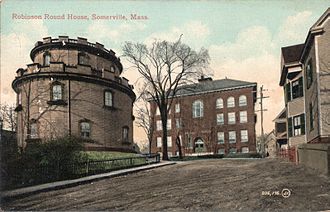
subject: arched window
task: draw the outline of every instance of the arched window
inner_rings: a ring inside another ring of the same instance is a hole
[[[57,81],[56,81],[51,84],[51,101],[56,101],[63,100],[63,93],[64,85],[61,83]]]
[[[235,101],[234,97],[229,97],[227,101],[227,107],[230,108],[235,107]]]
[[[247,104],[247,99],[245,95],[241,95],[239,98],[239,106],[246,106]]]
[[[218,98],[216,101],[216,109],[220,109],[223,108],[223,99],[222,98]]]
[[[192,106],[193,118],[203,117],[203,102],[200,100],[196,100],[193,104]]]
[[[128,136],[129,128],[126,126],[122,128],[122,141],[124,142],[128,142]]]
[[[80,122],[80,131],[81,137],[85,138],[89,138],[91,133],[91,127],[89,122],[87,121],[84,121]]]
[[[104,94],[104,105],[109,107],[113,107],[113,95],[112,91],[105,91]]]
[[[45,52],[43,56],[44,57],[43,60],[44,58],[43,65],[45,66],[49,66],[50,65],[50,61],[51,55],[49,52]]]

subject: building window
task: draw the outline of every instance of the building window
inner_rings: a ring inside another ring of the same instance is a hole
[[[224,144],[224,132],[217,132],[217,140],[219,144]]]
[[[235,124],[236,121],[235,116],[235,112],[230,112],[232,113],[228,113],[228,124]]]
[[[248,131],[246,130],[241,130],[241,142],[248,142]]]
[[[187,143],[187,147],[190,149],[194,148],[193,147],[193,145],[192,138],[190,133],[186,133],[186,137],[188,142]]]
[[[225,149],[221,148],[219,149],[218,150],[218,154],[225,154]]]
[[[304,114],[300,114],[302,115],[295,116],[288,119],[288,133],[289,137],[303,135],[305,134],[305,116]]]
[[[198,100],[194,102],[192,108],[193,114],[193,118],[196,118],[203,117],[203,102],[199,100]]]
[[[240,123],[247,123],[247,111],[240,111]]]
[[[51,56],[49,52],[45,52],[43,56],[44,61],[43,62],[44,67],[45,66],[49,66],[50,64],[50,60]]]
[[[310,122],[310,130],[311,132],[314,128],[314,119],[313,104],[311,103],[309,104],[309,108]]]
[[[162,147],[162,138],[161,137],[157,137],[157,144],[156,144],[158,148]]]
[[[176,128],[179,128],[177,129],[181,128],[181,120],[182,122],[181,118],[177,118],[175,119],[176,121]]]
[[[247,104],[247,99],[245,95],[241,95],[239,98],[239,106],[246,106]]]
[[[126,126],[122,128],[122,141],[124,142],[128,142],[128,136],[129,128]]]
[[[302,77],[297,80],[292,82],[292,99],[298,98],[303,96],[303,79]]]
[[[309,89],[311,86],[313,82],[313,71],[312,64],[312,60],[310,59],[306,67],[306,74],[305,74],[307,79],[306,81],[307,85],[307,89]]]
[[[161,131],[162,129],[162,121],[161,120],[157,120],[156,123],[156,127],[157,131]]]
[[[63,100],[63,89],[64,85],[57,81],[56,81],[51,84],[51,100],[54,101]]]
[[[173,137],[169,136],[167,138],[167,145],[168,147],[172,147],[172,138]]]
[[[221,114],[217,114],[217,125],[221,125],[224,124],[224,115],[222,112]]]
[[[235,101],[234,97],[229,97],[227,101],[227,107],[230,108],[235,107]]]
[[[160,111],[158,105],[156,108],[156,115],[160,115]]]
[[[110,91],[105,91],[104,94],[104,105],[109,107],[113,107],[113,93]]]
[[[31,139],[35,139],[39,137],[38,129],[38,125],[36,121],[34,120],[30,121],[32,122],[30,125],[30,137]]]
[[[110,72],[114,73],[115,71],[115,67],[113,66],[110,67]]]
[[[85,121],[84,121],[80,123],[80,127],[81,137],[85,138],[89,138],[90,136],[91,130],[90,123]]]
[[[236,131],[229,131],[229,143],[236,143]]]
[[[216,109],[220,109],[223,108],[223,99],[222,98],[218,98],[216,101]]]
[[[241,151],[243,152],[241,153],[248,153],[249,152],[249,148],[247,147],[242,147]]]
[[[180,104],[175,104],[175,113],[180,113]]]
[[[171,130],[171,119],[168,119],[167,122],[167,130]]]
[[[237,152],[235,148],[230,148],[229,150],[229,154],[235,154]]]
[[[89,58],[88,54],[84,53],[85,52],[80,52],[78,55],[78,64],[81,65],[89,65]]]

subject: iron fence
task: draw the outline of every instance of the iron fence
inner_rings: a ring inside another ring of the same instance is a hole
[[[61,180],[65,180],[78,178],[91,175],[98,174],[121,169],[129,168],[151,164],[160,162],[160,154],[145,154],[139,156],[133,157],[119,158],[107,160],[89,160],[84,162],[74,163],[55,163],[51,165],[43,165],[32,167],[28,167],[18,166],[8,172],[8,174],[5,185],[3,183],[1,190],[5,190],[9,189],[22,187],[44,183],[52,182]]]

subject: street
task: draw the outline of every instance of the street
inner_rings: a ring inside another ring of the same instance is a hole
[[[2,203],[2,210],[104,210],[137,210],[141,211],[178,210],[249,210],[297,210],[301,211],[310,210],[314,211],[330,209],[330,184],[329,177],[317,175],[315,171],[307,169],[302,166],[276,159],[219,160],[205,160],[182,162],[178,164],[109,179],[105,179],[91,183],[64,189],[39,193]]]

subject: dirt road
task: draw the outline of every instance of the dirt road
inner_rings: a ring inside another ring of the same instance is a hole
[[[92,183],[59,190],[40,193],[3,203],[1,208],[5,210],[91,210],[137,210],[141,211],[178,210],[236,210],[296,210],[300,211],[313,210],[311,211],[330,209],[330,182],[329,177],[319,176],[315,172],[290,163],[273,159],[264,159],[262,160],[209,160],[193,161],[114,178],[97,181]],[[290,196],[286,198],[281,195],[283,189],[289,189],[291,195],[284,191],[284,196]]]

